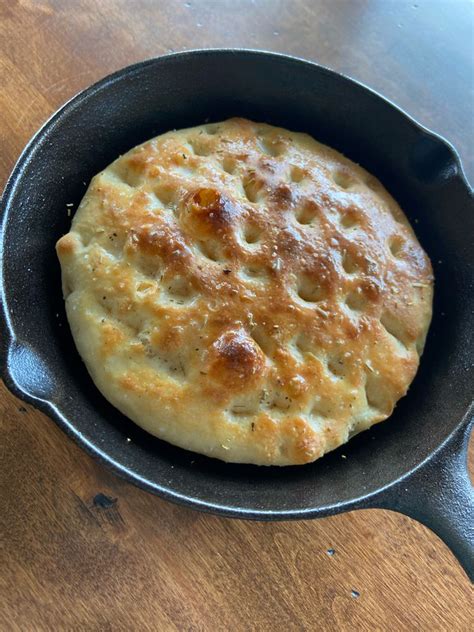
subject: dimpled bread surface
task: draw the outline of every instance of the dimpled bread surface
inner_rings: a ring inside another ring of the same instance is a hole
[[[74,217],[70,231],[57,242],[67,314],[77,348],[99,390],[116,407],[148,432],[183,448],[231,462],[277,465],[308,463],[346,442],[351,436],[388,417],[415,377],[431,317],[433,282],[431,265],[399,206],[376,179],[342,155],[305,135],[240,118],[167,133],[132,149],[94,177]]]

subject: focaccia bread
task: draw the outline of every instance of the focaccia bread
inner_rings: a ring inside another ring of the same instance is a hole
[[[57,241],[67,313],[76,345],[97,387],[114,406],[149,432],[175,445],[227,461],[271,465],[310,463],[348,440],[351,436],[388,417],[415,377],[431,317],[433,276],[430,263],[398,205],[378,181],[356,164],[306,135],[242,119],[231,120],[167,133],[131,150],[94,177],[74,217],[70,232]]]

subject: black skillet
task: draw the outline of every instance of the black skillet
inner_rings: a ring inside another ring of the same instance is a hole
[[[5,189],[1,204],[2,374],[12,392],[50,415],[77,443],[124,478],[167,499],[195,508],[233,517],[268,520],[315,518],[360,508],[385,508],[403,512],[428,525],[450,546],[470,577],[474,579],[474,498],[466,467],[467,444],[473,419],[474,243],[473,193],[464,176],[457,153],[445,140],[421,127],[394,105],[361,84],[309,62],[271,53],[239,50],[208,50],[177,54],[142,62],[111,75],[73,98],[44,125],[22,154]],[[341,151],[379,177],[403,207],[434,264],[436,283],[433,321],[418,375],[407,396],[398,405],[392,419],[354,438],[349,444],[313,464],[279,469],[224,464],[171,446],[144,433],[105,401],[92,383],[74,347],[65,316],[54,244],[70,225],[66,204],[78,205],[92,176],[118,156],[137,144],[164,131],[237,115],[307,132]]]

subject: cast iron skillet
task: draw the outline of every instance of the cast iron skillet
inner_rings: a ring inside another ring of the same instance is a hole
[[[473,416],[473,333],[474,227],[473,196],[455,150],[444,140],[423,128],[394,105],[361,84],[311,63],[273,53],[239,50],[206,50],[182,53],[142,62],[113,74],[73,98],[46,123],[23,152],[6,187],[1,204],[1,283],[3,338],[1,348],[3,379],[13,392],[51,416],[77,443],[124,478],[165,498],[198,509],[239,518],[267,519],[314,518],[360,508],[380,507],[400,511],[428,525],[450,546],[472,579],[474,575],[474,497],[466,468],[466,449]],[[281,468],[229,465],[175,448],[141,431],[104,400],[92,383],[74,347],[65,316],[54,244],[70,225],[66,204],[78,205],[92,176],[129,148],[164,131],[237,115],[306,132],[338,149],[379,177],[402,205],[434,265],[436,282],[434,316],[420,370],[407,397],[401,401],[391,419],[353,439],[349,444],[311,465]]]

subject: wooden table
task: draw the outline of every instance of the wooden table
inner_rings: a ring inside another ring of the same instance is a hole
[[[0,630],[445,630],[469,630],[472,587],[447,547],[426,528],[396,513],[371,510],[316,521],[265,524],[221,519],[173,506],[116,478],[88,457],[45,416],[17,400],[1,386],[0,493]],[[363,81],[398,103],[420,121],[448,138],[459,149],[468,177],[474,181],[473,138],[473,8],[469,0],[354,0],[317,2],[310,0],[158,0],[0,0],[0,184],[5,181],[22,147],[40,124],[69,97],[104,75],[132,62],[174,50],[214,46],[259,47],[307,57]]]

